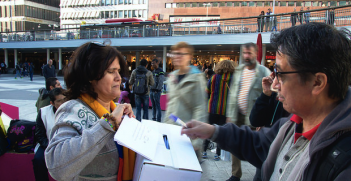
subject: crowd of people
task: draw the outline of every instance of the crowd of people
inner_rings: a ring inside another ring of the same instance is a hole
[[[191,142],[200,164],[208,158],[207,151],[210,141],[218,144],[213,160],[220,160],[222,149],[232,153],[232,174],[227,181],[239,181],[242,175],[241,160],[247,161],[257,168],[254,180],[348,180],[351,176],[351,158],[348,152],[350,148],[347,143],[351,138],[350,108],[351,104],[351,90],[349,86],[351,82],[351,52],[350,31],[343,29],[337,29],[325,23],[307,23],[285,29],[271,36],[271,44],[276,50],[276,61],[273,72],[257,62],[257,46],[253,42],[242,45],[242,64],[237,65],[231,60],[223,60],[213,65],[206,63],[201,66],[191,62],[195,49],[187,42],[179,42],[171,47],[172,61],[175,70],[167,75],[167,111],[162,119],[160,99],[166,77],[158,59],[151,60],[152,71],[147,69],[148,61],[143,58],[130,75],[124,56],[115,48],[104,43],[88,42],[76,49],[64,74],[66,89],[62,89],[60,81],[50,71],[53,65],[49,61],[44,74],[46,82],[45,88],[39,90],[40,95],[36,103],[38,114],[37,119],[36,136],[38,143],[33,163],[36,180],[48,180],[47,170],[56,180],[132,180],[135,161],[135,153],[112,140],[125,115],[139,120],[148,118],[149,98],[152,103],[152,120],[168,124],[175,124],[169,117],[172,113],[187,124],[180,132],[191,138]],[[133,111],[128,94],[135,96],[136,115]]]

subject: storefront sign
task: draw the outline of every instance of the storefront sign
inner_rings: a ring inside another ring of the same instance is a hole
[[[221,23],[219,21],[215,21],[201,22],[181,23],[183,22],[192,21],[211,20],[215,20],[220,19],[220,16],[202,17],[204,16],[195,16],[193,17],[170,17],[170,22],[179,22],[179,24],[172,24],[172,26],[217,26]]]
[[[275,60],[276,58],[276,56],[266,56],[266,60],[270,59],[271,60]]]

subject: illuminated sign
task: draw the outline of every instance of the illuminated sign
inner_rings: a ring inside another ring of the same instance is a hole
[[[274,59],[275,61],[276,57],[277,56],[266,56],[266,60],[269,59]]]
[[[172,24],[172,26],[216,26],[220,25],[220,22],[215,20],[221,19],[220,18],[220,16],[213,16],[209,17],[199,16],[196,16],[192,17],[170,17],[170,22],[179,22],[179,24]],[[192,21],[200,21],[202,20],[214,20],[216,21],[200,22],[183,23],[181,22]]]

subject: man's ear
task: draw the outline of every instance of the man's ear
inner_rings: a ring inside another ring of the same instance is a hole
[[[313,88],[312,93],[316,95],[320,94],[320,93],[326,89],[327,85],[327,75],[324,73],[316,73],[314,78],[313,81],[314,81],[313,84]]]
[[[54,89],[56,87],[50,86],[50,90]]]
[[[54,105],[54,104],[51,100],[50,103],[53,107]]]

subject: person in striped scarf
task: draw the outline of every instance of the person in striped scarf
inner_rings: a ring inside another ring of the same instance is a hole
[[[215,69],[215,73],[209,80],[207,84],[206,92],[208,93],[209,98],[208,103],[209,123],[211,124],[224,125],[226,122],[226,111],[227,99],[230,89],[230,83],[232,80],[233,74],[235,67],[234,62],[229,60],[224,60],[219,62]],[[209,140],[205,140],[203,146],[203,158],[207,158],[207,153],[206,151],[210,142]],[[218,146],[214,158],[217,162],[220,158],[219,158],[221,150]]]

